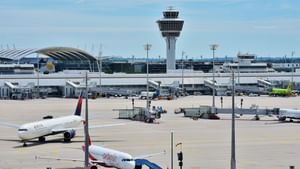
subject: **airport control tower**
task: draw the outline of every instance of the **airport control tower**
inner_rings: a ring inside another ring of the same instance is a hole
[[[176,38],[179,37],[181,31],[184,23],[184,20],[178,18],[179,12],[178,10],[173,9],[173,7],[169,7],[167,10],[163,11],[164,18],[157,21],[158,25],[163,37],[164,37],[166,41],[167,65],[167,70],[175,70],[176,68],[175,52],[176,46]]]

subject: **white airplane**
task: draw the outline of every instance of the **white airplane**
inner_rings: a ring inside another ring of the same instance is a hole
[[[130,154],[123,152],[111,149],[98,146],[91,144],[90,137],[89,138],[89,159],[90,169],[97,169],[99,165],[105,167],[109,168],[126,169],[135,169],[137,165],[141,165],[142,164],[137,164],[136,160],[151,157],[156,155],[165,154],[165,151],[157,153],[145,155],[137,157],[132,157]],[[49,157],[40,157],[36,156],[36,159],[40,159],[55,160],[63,161],[84,162],[84,160],[80,159],[59,158]],[[156,166],[156,169],[162,169],[159,166],[146,160],[151,166]],[[85,146],[83,145],[81,150],[85,151]]]
[[[22,125],[18,125],[5,122],[0,122],[0,125],[8,127],[16,128],[18,136],[24,144],[23,145],[23,146],[27,146],[26,141],[28,141],[37,138],[41,142],[45,142],[45,136],[54,135],[58,134],[63,133],[65,143],[66,142],[70,142],[72,138],[74,138],[76,134],[76,130],[79,129],[83,129],[83,127],[79,127],[80,124],[84,121],[82,117],[81,118],[82,97],[82,93],[79,97],[76,109],[73,115],[56,118],[47,119],[39,121],[28,123]],[[112,124],[104,125],[92,126],[89,128],[97,128],[115,126],[119,125],[123,125],[126,123],[120,123],[116,124]]]

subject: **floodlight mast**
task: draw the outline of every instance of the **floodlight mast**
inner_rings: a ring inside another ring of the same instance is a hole
[[[291,69],[292,67],[291,74],[292,72],[291,77],[291,81],[293,87],[294,79],[294,61],[293,57],[295,53],[295,51],[292,51],[291,54]]]
[[[231,136],[231,169],[236,169],[236,164],[235,147],[235,78],[234,71],[232,68],[232,119]]]
[[[182,56],[181,60],[182,64],[181,66],[182,72],[182,90],[184,93],[184,63],[183,58],[185,54],[185,53],[186,52],[182,51]]]
[[[212,108],[212,113],[215,113],[215,65],[214,67],[215,63],[215,52],[218,46],[217,44],[214,44],[210,45],[210,48],[213,52],[213,64],[212,62],[213,68],[212,67],[213,71],[213,87],[212,91],[213,89],[213,93]]]
[[[86,72],[85,77],[85,100],[86,104],[85,109],[85,119],[84,124],[85,140],[85,156],[84,169],[89,169],[89,146],[88,139],[89,135],[88,124],[88,72]]]
[[[147,82],[147,86],[146,84],[147,88],[147,103],[146,103],[148,114],[149,112],[149,67],[148,56],[149,50],[150,50],[152,45],[147,43],[147,44],[144,45],[144,49],[146,50],[146,57],[147,57],[146,62],[146,66]]]
[[[100,98],[102,95],[102,44],[100,44],[100,47],[98,57],[98,62],[99,68],[98,66],[99,76],[99,87],[100,93],[99,91]]]

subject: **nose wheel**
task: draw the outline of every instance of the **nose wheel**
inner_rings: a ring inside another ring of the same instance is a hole
[[[23,143],[23,147],[27,147],[27,145],[25,141]]]
[[[93,165],[89,167],[91,168],[89,169],[95,169],[99,168],[95,165]]]
[[[43,142],[41,143],[45,142],[46,138],[45,140],[45,137],[40,137],[38,138],[39,142]]]

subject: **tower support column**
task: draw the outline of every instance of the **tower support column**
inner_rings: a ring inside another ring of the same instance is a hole
[[[176,37],[170,36],[165,38],[166,40],[166,45],[167,61],[167,66],[168,70],[175,70],[176,68],[175,52],[176,50]]]

